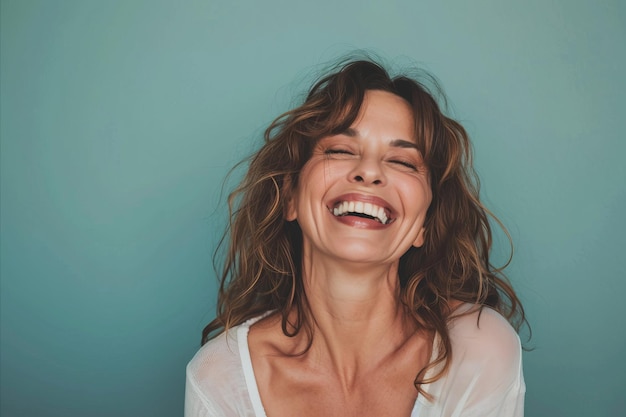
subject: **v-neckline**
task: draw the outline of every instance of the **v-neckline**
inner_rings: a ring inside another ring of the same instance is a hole
[[[262,315],[248,320],[240,325],[237,330],[237,338],[238,348],[247,390],[254,412],[254,417],[268,417],[263,406],[253,367],[250,349],[248,341],[249,330],[252,325],[271,314],[271,311]],[[419,417],[421,408],[429,405],[427,400],[422,395],[418,395],[411,413],[411,417]],[[436,333],[432,343],[430,363],[436,358],[435,348],[440,338]],[[433,369],[430,369],[425,376],[426,379],[432,375]]]

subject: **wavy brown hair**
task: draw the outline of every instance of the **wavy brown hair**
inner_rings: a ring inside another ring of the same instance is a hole
[[[433,77],[428,79],[435,88],[429,89],[424,83],[403,75],[392,77],[382,66],[371,60],[341,62],[330,74],[322,78],[312,87],[302,105],[281,115],[265,131],[263,147],[249,159],[249,168],[242,182],[229,196],[230,224],[220,244],[228,244],[221,280],[216,317],[203,331],[202,342],[249,319],[271,310],[282,316],[282,328],[285,335],[294,336],[303,330],[307,334],[310,347],[314,319],[309,311],[301,275],[302,233],[297,223],[285,221],[284,212],[290,197],[290,184],[297,184],[299,174],[320,138],[346,131],[356,119],[367,90],[380,90],[392,93],[406,100],[413,110],[417,145],[429,170],[433,198],[425,220],[425,244],[418,248],[412,247],[401,257],[399,266],[400,300],[420,328],[437,333],[441,340],[436,360],[420,371],[415,380],[415,386],[422,395],[421,385],[438,379],[445,371],[452,353],[447,326],[451,313],[448,302],[456,300],[493,308],[505,316],[517,330],[525,320],[524,311],[516,294],[499,269],[492,266],[489,257],[492,244],[490,217],[502,226],[479,201],[479,183],[472,166],[471,144],[464,127],[443,113],[435,97],[443,96]],[[426,371],[442,363],[441,371],[431,378],[425,380]]]

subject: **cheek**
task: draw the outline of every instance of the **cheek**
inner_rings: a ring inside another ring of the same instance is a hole
[[[338,166],[325,159],[321,159],[319,160],[312,160],[307,163],[301,172],[300,176],[299,193],[302,198],[305,199],[310,196],[313,197],[317,197],[326,192],[330,184],[334,182],[341,174]]]
[[[405,197],[405,200],[410,207],[417,211],[425,213],[428,209],[432,201],[432,191],[430,187],[427,183],[421,181],[416,184],[409,185],[403,189],[403,193]]]

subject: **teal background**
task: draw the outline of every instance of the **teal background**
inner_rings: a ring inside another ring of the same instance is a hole
[[[626,200],[625,182],[626,8],[621,0],[356,1],[162,1],[146,0],[70,1],[0,0],[1,100],[0,104],[1,170],[1,416],[182,416],[185,365],[197,349],[201,330],[214,313],[216,285],[210,259],[227,212],[219,190],[229,167],[257,147],[262,129],[293,102],[319,65],[356,48],[365,48],[402,63],[415,62],[440,78],[451,100],[451,111],[472,134],[485,201],[510,229],[517,250],[508,274],[525,303],[534,334],[525,357],[526,416],[626,416],[626,325],[624,256]],[[495,257],[503,258],[501,239]]]

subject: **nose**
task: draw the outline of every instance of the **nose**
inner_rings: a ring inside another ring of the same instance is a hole
[[[385,185],[386,179],[382,167],[379,161],[376,161],[370,158],[359,160],[349,174],[349,181],[354,182],[376,185]]]

